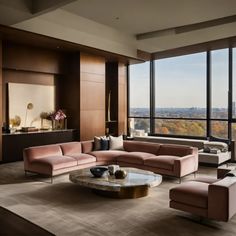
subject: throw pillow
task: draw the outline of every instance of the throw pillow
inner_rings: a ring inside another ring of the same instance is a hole
[[[125,149],[123,147],[123,136],[121,135],[117,137],[114,137],[110,135],[109,137],[110,145],[110,150],[121,150]]]
[[[109,148],[109,142],[108,138],[104,138],[102,137],[100,141],[101,145],[101,149],[99,150],[108,150]]]
[[[94,151],[101,150],[101,137],[99,137],[95,136],[94,139]]]

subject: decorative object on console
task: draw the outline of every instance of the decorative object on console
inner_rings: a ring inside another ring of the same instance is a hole
[[[124,170],[120,169],[116,171],[115,174],[115,178],[118,179],[125,179],[127,175],[127,172]]]
[[[22,127],[21,130],[21,132],[34,132],[38,131],[38,128],[34,127]]]
[[[99,178],[103,176],[103,174],[109,169],[106,167],[101,167],[97,166],[97,167],[90,168],[90,172],[94,175],[92,176]]]
[[[62,129],[66,128],[66,117],[67,117],[65,113],[60,109],[51,115],[52,123],[52,129]]]
[[[39,130],[35,127],[31,126],[27,126],[27,120],[28,114],[28,110],[32,110],[34,107],[33,103],[28,103],[26,107],[25,120],[25,126],[23,127],[21,127],[21,131],[24,132],[32,132],[37,131]]]
[[[48,129],[52,128],[52,120],[51,116],[52,116],[54,112],[42,112],[40,113],[41,123],[41,128],[39,129],[44,130],[48,130]]]
[[[28,103],[26,107],[25,121],[25,127],[27,127],[27,120],[28,110],[32,110],[34,106],[33,105],[32,103]]]
[[[111,91],[110,89],[108,96],[108,105],[107,110],[108,108],[107,113],[107,120],[108,122],[111,121],[111,113],[110,115],[111,108],[110,110],[111,106]]]
[[[121,135],[117,137],[111,136],[110,134],[109,138],[110,144],[110,148],[108,149],[113,150],[121,150],[125,149],[123,147],[123,135]]]
[[[21,122],[21,120],[20,116],[16,115],[14,118],[10,118],[10,132],[12,133],[17,131],[17,127],[19,127]]]

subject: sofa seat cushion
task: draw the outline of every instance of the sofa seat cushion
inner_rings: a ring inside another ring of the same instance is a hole
[[[171,189],[170,190],[170,199],[174,201],[196,207],[205,208],[209,207],[208,206],[208,188],[209,184],[207,183],[200,182],[194,181],[189,181]]]
[[[162,156],[157,156],[154,158],[150,158],[145,160],[144,163],[147,166],[154,167],[167,170],[171,170],[172,171],[174,167],[174,160],[176,160],[180,158],[176,156],[160,155]]]
[[[79,165],[84,164],[95,162],[96,162],[96,158],[94,156],[87,154],[82,153],[80,154],[75,155],[77,154],[68,155],[71,157],[77,160],[77,164]]]
[[[142,152],[128,152],[130,153],[126,153],[121,155],[117,157],[117,162],[120,163],[118,162],[123,162],[137,164],[144,164],[144,161],[149,158],[154,157],[152,158],[157,157],[154,154]]]
[[[104,161],[116,161],[116,158],[121,155],[127,152],[119,150],[105,150],[103,151],[94,151],[89,153],[89,154],[94,156],[95,157],[96,157],[97,162]]]
[[[44,166],[48,166],[52,169],[50,170],[56,170],[60,169],[65,168],[76,166],[77,166],[77,160],[74,159],[74,158],[66,156],[50,156],[46,157],[34,160],[33,162],[32,160],[32,164],[35,164]]]
[[[69,143],[64,143],[60,144],[61,150],[62,148],[63,155],[69,156],[72,155],[76,154],[80,154],[82,151],[81,143],[79,142],[67,142]]]

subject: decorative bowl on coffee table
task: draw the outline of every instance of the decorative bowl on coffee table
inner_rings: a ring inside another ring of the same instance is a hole
[[[103,174],[109,169],[106,167],[102,167],[96,166],[98,167],[94,167],[90,168],[90,172],[94,175],[93,176],[98,178],[103,176]]]

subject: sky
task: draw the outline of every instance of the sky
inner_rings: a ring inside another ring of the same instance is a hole
[[[201,53],[197,53],[189,55],[157,60],[155,63],[155,85],[156,95],[155,97],[156,107],[165,108],[177,108],[199,107],[203,108],[206,107],[206,52]],[[227,108],[228,84],[228,49],[223,49],[212,51],[212,106],[219,108]],[[147,61],[146,63],[131,65],[130,68],[130,108],[145,108],[149,107],[149,69],[150,65]],[[234,70],[236,71],[236,60],[235,58],[233,65]],[[233,55],[236,59],[236,48],[233,51]],[[234,96],[234,102],[236,99],[236,90]],[[234,76],[235,80],[236,82],[236,76]]]

